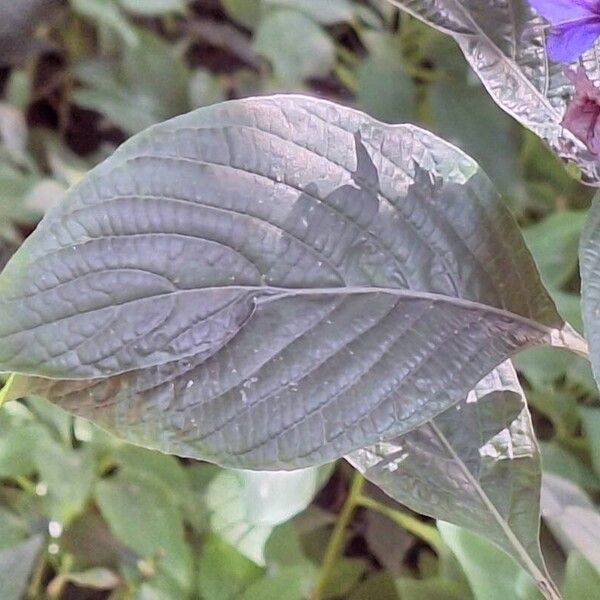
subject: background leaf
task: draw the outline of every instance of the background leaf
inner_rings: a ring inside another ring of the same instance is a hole
[[[508,598],[514,598],[520,600],[541,600],[542,596],[532,583],[517,566],[517,565],[495,547],[477,535],[448,523],[438,522],[438,528],[444,540],[448,544],[459,560],[471,585],[476,600],[504,600]]]
[[[38,535],[27,540],[13,547],[0,550],[0,588],[2,591],[3,600],[22,600],[32,570],[36,559],[41,549],[44,540],[43,536]]]

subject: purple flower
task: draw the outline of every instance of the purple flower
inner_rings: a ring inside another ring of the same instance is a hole
[[[579,67],[577,71],[565,71],[566,75],[575,86],[575,94],[569,105],[562,121],[561,125],[570,131],[579,139],[585,143],[590,151],[596,155],[600,154],[600,91],[588,78],[583,68]]]
[[[600,35],[600,0],[529,0],[532,7],[552,24],[552,30],[546,46],[551,59],[558,62],[570,63],[578,59],[581,54],[590,48]]]

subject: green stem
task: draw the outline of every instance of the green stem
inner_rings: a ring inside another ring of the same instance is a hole
[[[442,555],[445,550],[445,546],[439,533],[436,528],[423,522],[408,514],[385,505],[369,497],[361,496],[358,499],[358,504],[366,508],[374,510],[387,517],[399,526],[415,536],[426,542],[438,555]]]
[[[353,477],[348,495],[336,522],[326,550],[322,565],[317,580],[316,584],[311,596],[311,600],[322,600],[324,590],[333,570],[341,555],[343,550],[345,531],[349,524],[355,509],[358,504],[364,484],[364,479],[360,473],[356,471]]]

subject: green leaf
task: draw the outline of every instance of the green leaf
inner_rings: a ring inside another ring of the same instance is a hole
[[[262,55],[271,62],[278,83],[283,87],[299,87],[307,78],[326,76],[335,65],[335,48],[333,42],[324,30],[311,19],[299,12],[290,10],[279,10],[269,13],[261,22],[257,29],[254,40],[254,45],[256,52]]]
[[[211,536],[205,544],[200,558],[198,576],[198,594],[205,600],[235,600],[254,582],[261,578],[263,570],[224,541],[216,536]]]
[[[358,583],[367,568],[366,560],[355,558],[346,558],[342,557],[336,562],[326,583],[322,591],[322,596],[323,600],[332,600],[336,598],[343,597],[350,593]]]
[[[465,600],[465,592],[462,586],[458,583],[437,577],[420,580],[403,577],[396,580],[396,586],[400,594],[399,597],[403,600]],[[510,596],[511,600],[514,596]]]
[[[439,521],[438,528],[444,540],[455,554],[464,570],[476,600],[507,600],[508,598],[518,600],[540,600],[542,596],[522,570],[512,560],[493,545],[477,535],[448,523]],[[559,598],[554,592],[550,597]]]
[[[580,410],[582,424],[586,437],[590,446],[592,462],[596,475],[600,478],[600,409],[585,407],[581,407]]]
[[[154,561],[158,564],[159,572],[167,574],[173,578],[182,590],[190,590],[192,573],[191,556],[190,550],[185,541],[183,521],[181,512],[174,504],[171,493],[167,486],[144,476],[137,477],[131,472],[124,473],[119,472],[115,475],[96,484],[96,499],[103,515],[115,535],[142,558]]]
[[[211,512],[211,525],[212,529],[246,556],[260,565],[265,565],[264,548],[267,540],[276,526],[289,520],[309,505],[324,481],[323,474],[330,471],[326,468],[312,468],[292,471],[270,472],[226,470],[217,475],[210,483],[207,493],[207,504]]]
[[[590,594],[600,591],[600,571],[592,566],[581,554],[574,552],[569,555],[567,562],[565,577],[563,582],[562,591],[564,600],[582,600],[593,597]]]
[[[400,600],[395,582],[392,576],[386,571],[382,571],[371,575],[357,586],[350,596],[348,600]]]
[[[265,11],[271,10],[276,7],[294,9],[305,14],[315,21],[324,25],[333,25],[337,23],[343,23],[352,21],[358,8],[349,0],[328,0],[324,2],[321,0],[264,0],[265,6]]]
[[[22,600],[26,589],[29,578],[44,541],[44,536],[38,535],[10,548],[0,550],[0,589],[2,592],[2,600]]]
[[[539,544],[539,502],[541,479],[540,455],[525,398],[512,364],[505,363],[481,381],[464,401],[416,430],[397,439],[355,452],[347,458],[386,493],[415,511],[465,527],[483,536],[501,548],[524,568],[539,586],[552,592],[552,583],[546,570]]]
[[[134,46],[138,44],[138,35],[135,29],[128,21],[126,17],[119,8],[115,0],[70,0],[74,11],[87,18],[115,32],[130,46]]]
[[[8,507],[0,506],[0,550],[15,546],[25,539],[29,531],[29,526],[24,518],[11,510]]]
[[[259,24],[261,17],[262,0],[221,0],[223,6],[230,17],[251,30],[252,30]]]
[[[46,429],[42,426],[36,423],[26,423],[15,427],[0,436],[0,477],[7,478],[32,475],[36,469],[34,458],[35,449],[37,444],[41,444],[45,438],[49,435]]]
[[[98,567],[81,572],[71,572],[65,575],[65,579],[77,586],[90,589],[105,590],[115,589],[120,583],[120,578],[113,572],[105,568]]]
[[[187,0],[118,0],[119,4],[126,10],[134,14],[145,16],[159,16],[170,13],[177,12],[184,12],[187,6]]]
[[[437,82],[429,87],[429,100],[434,117],[435,131],[472,156],[481,166],[501,192],[512,195],[519,193],[518,137],[514,121],[495,106],[481,85],[474,85],[466,80]]]
[[[358,448],[408,432],[462,400],[485,374],[519,350],[538,344],[581,345],[581,341],[565,327],[541,282],[515,223],[499,195],[471,159],[438,138],[411,125],[386,126],[357,111],[322,100],[300,96],[275,96],[222,103],[167,121],[133,138],[68,192],[66,200],[50,212],[0,275],[0,369],[36,377],[16,376],[9,392],[12,398],[38,393],[122,438],[155,449],[239,468],[288,469],[326,463]]]
[[[358,68],[358,87],[357,98],[359,106],[373,116],[387,122],[394,123],[415,120],[416,116],[416,88],[411,77],[406,73],[401,58],[401,42],[399,36],[386,33],[366,32],[362,37],[369,51],[367,56]]]
[[[305,584],[306,570],[306,566],[293,566],[289,567],[285,567],[275,574],[266,576],[256,581],[250,585],[240,597],[240,600],[303,600],[306,596],[306,588]]]
[[[579,488],[568,480],[546,473],[544,477],[544,483],[542,491],[542,516],[555,537],[567,553],[575,550],[582,554],[593,565],[600,570],[600,546],[597,542],[600,538],[600,515],[587,495]]]
[[[577,271],[579,238],[584,225],[586,215],[585,211],[568,211],[555,212],[542,221],[524,230],[525,240],[538,266],[544,283],[551,288],[558,288],[567,283]]]
[[[157,480],[172,493],[174,501],[179,503],[183,506],[186,502],[191,491],[187,475],[180,462],[175,457],[127,444],[117,450],[114,456],[115,461],[128,473],[132,473],[135,477],[145,477]]]
[[[92,453],[86,448],[74,450],[56,442],[47,436],[35,442],[34,459],[40,478],[47,486],[48,492],[45,498],[48,508],[48,516],[62,525],[68,524],[83,511],[85,505],[92,492],[92,487],[95,477],[95,464]]]
[[[74,96],[75,101],[82,106],[95,110],[107,116],[113,123],[129,133],[134,134],[151,125],[189,109],[188,92],[190,74],[186,66],[174,53],[172,48],[162,39],[147,31],[141,30],[136,32],[138,43],[134,46],[122,46],[118,62],[108,64],[97,61],[79,63],[76,69],[76,75],[87,87],[76,90]]]
[[[556,442],[541,442],[540,446],[543,460],[544,472],[552,473],[570,481],[579,487],[592,491],[596,491],[600,490],[600,481],[590,467],[581,460],[581,458],[573,454]]]

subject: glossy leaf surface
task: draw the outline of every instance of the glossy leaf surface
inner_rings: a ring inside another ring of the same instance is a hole
[[[542,284],[517,227],[489,180],[467,156],[429,133],[410,125],[386,126],[359,112],[320,100],[298,96],[279,96],[224,103],[175,118],[135,136],[69,192],[65,201],[50,212],[0,275],[0,370],[21,373],[6,396],[38,393],[134,442],[166,451],[244,468],[290,468],[327,462],[358,448],[410,431],[462,399],[484,375],[520,349],[543,343],[564,344],[568,334]]]
[[[581,168],[583,180],[596,186],[600,185],[600,159],[561,125],[569,98],[573,93],[573,87],[564,74],[565,65],[553,62],[547,56],[546,43],[548,23],[532,9],[528,0],[508,0],[500,2],[492,0],[389,0],[395,5],[454,38],[461,48],[466,58],[493,98],[504,110],[543,139],[561,158]],[[600,79],[597,48],[591,48],[580,59],[591,81]]]
[[[538,541],[540,516],[539,505],[541,478],[540,455],[525,399],[512,364],[505,363],[481,381],[464,401],[446,411],[427,424],[395,440],[353,453],[347,458],[368,478],[396,500],[417,511],[471,530],[485,537],[510,554],[534,579],[543,590],[552,593],[553,589],[545,568]]]

